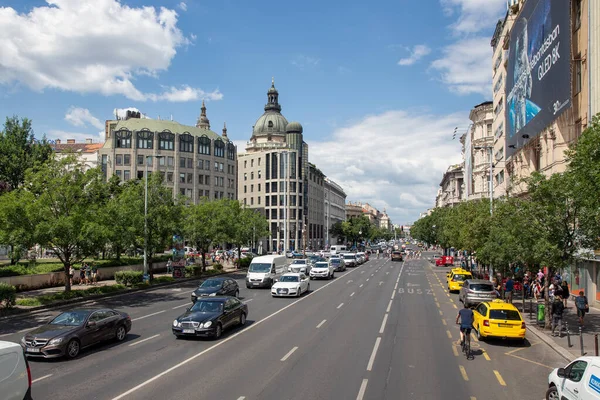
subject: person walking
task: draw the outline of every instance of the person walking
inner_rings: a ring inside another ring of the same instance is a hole
[[[566,307],[567,309],[567,301],[569,297],[570,296],[568,282],[567,284],[566,280],[563,280],[561,284],[561,296],[563,299],[565,309]]]
[[[514,282],[512,276],[509,276],[505,284],[505,296],[506,302],[512,304],[513,293],[514,287]]]
[[[577,314],[579,318],[579,323],[582,328],[584,325],[584,319],[585,315],[589,310],[589,306],[588,301],[586,296],[585,296],[583,291],[580,291],[578,296],[575,299],[575,305],[577,309]]]
[[[80,286],[84,284],[85,280],[85,268],[86,264],[84,263],[83,263],[80,269],[79,273],[79,277],[80,279],[79,284]]]
[[[561,337],[562,323],[562,318],[564,309],[564,305],[560,296],[556,295],[551,305],[552,325],[552,336],[556,336]],[[555,330],[558,326],[558,333],[559,334],[555,335]]]
[[[97,265],[93,262],[91,267],[91,271],[92,285],[95,285],[97,282],[97,276],[98,270]]]
[[[74,286],[73,285],[74,269],[72,265],[69,268],[69,274],[70,286]]]
[[[86,285],[90,285],[91,283],[91,269],[89,265],[87,264],[86,263],[85,270],[85,283]]]

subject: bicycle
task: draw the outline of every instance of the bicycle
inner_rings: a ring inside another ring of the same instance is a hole
[[[469,329],[464,331],[464,340],[461,345],[461,349],[462,351],[465,355],[468,361],[469,360],[473,358],[473,356],[471,351],[470,340],[471,342],[470,331],[471,329]]]

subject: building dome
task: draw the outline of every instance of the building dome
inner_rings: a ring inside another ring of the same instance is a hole
[[[303,128],[301,124],[297,122],[294,121],[287,124],[286,131],[288,133],[303,133]]]
[[[283,115],[278,112],[266,112],[255,122],[253,129],[253,135],[263,135],[273,133],[279,133],[284,134],[288,125],[288,121]]]

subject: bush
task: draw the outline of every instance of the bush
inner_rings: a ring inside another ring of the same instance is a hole
[[[152,283],[155,284],[173,282],[175,279],[173,277],[169,276],[159,276],[155,277]]]
[[[219,263],[215,264],[213,264],[212,267],[213,270],[222,271],[224,267]]]
[[[16,304],[20,306],[25,306],[29,307],[38,306],[42,305],[41,301],[37,298],[33,297],[34,298],[20,298],[16,300]]]
[[[115,281],[120,284],[127,286],[133,286],[139,284],[143,282],[143,271],[117,271],[115,274]]]
[[[200,265],[190,265],[185,267],[185,276],[188,277],[196,277],[201,275],[202,273],[202,266]]]
[[[8,308],[12,308],[16,303],[16,289],[14,286],[3,283],[0,283],[0,307]]]
[[[94,295],[104,294],[117,292],[126,289],[124,285],[116,284],[118,285],[100,286],[94,287],[84,290],[72,290],[68,292],[60,292],[43,295],[37,297],[17,299],[16,304],[23,306],[36,306],[54,303],[54,302],[78,298],[82,298]]]
[[[244,268],[244,269],[249,267],[252,260],[252,258],[246,257],[239,259],[236,260],[236,264],[238,267],[239,268]]]

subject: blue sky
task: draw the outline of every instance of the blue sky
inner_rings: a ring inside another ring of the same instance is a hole
[[[367,202],[389,213],[394,223],[406,224],[415,220],[420,212],[432,206],[438,185],[447,166],[460,160],[460,143],[451,140],[454,127],[467,128],[470,107],[491,98],[491,38],[497,19],[505,16],[505,0],[460,0],[380,1],[375,4],[361,1],[249,2],[245,1],[105,0],[3,0],[0,6],[0,48],[0,109],[5,114],[32,118],[36,136],[100,140],[104,120],[112,118],[114,108],[135,107],[152,118],[172,118],[184,124],[195,124],[203,97],[206,101],[212,130],[219,132],[226,120],[229,136],[242,152],[255,121],[262,113],[272,75],[279,93],[284,115],[303,124],[311,161],[347,190],[348,200]]]

